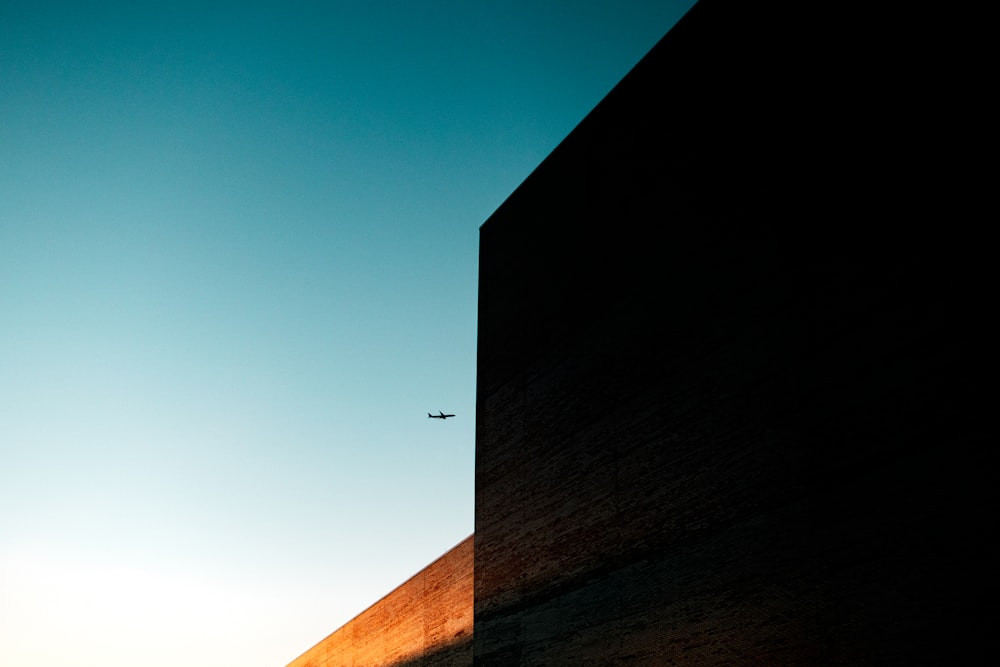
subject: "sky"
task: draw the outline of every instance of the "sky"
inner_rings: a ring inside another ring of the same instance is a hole
[[[0,664],[13,667],[230,667],[282,667],[473,532],[478,228],[484,221],[692,4],[692,0],[466,1],[82,2],[0,0]],[[426,418],[440,410],[457,415],[445,421]]]

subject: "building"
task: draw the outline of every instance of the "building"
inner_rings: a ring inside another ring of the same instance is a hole
[[[974,422],[977,312],[984,284],[975,278],[974,182],[952,152],[972,97],[934,36],[954,29],[955,18],[867,7],[847,17],[828,4],[702,0],[496,211],[481,229],[477,434],[474,657],[478,665],[797,665],[978,664],[985,628],[987,530],[985,454]],[[941,110],[926,103],[942,97],[954,106]]]
[[[994,584],[990,487],[977,369],[984,363],[983,304],[988,304],[982,234],[983,178],[964,153],[982,137],[981,88],[973,85],[975,39],[959,46],[973,17],[928,9],[867,6],[853,15],[830,3],[700,1],[481,227],[473,634],[471,660],[474,665],[862,665],[981,664]]]

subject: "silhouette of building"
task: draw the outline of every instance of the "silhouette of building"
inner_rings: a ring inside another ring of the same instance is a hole
[[[991,497],[976,371],[985,359],[981,317],[987,298],[981,233],[983,180],[965,154],[982,136],[982,88],[970,84],[976,42],[956,49],[972,17],[936,8],[867,5],[852,11],[833,3],[701,0],[481,226],[478,345],[473,649],[460,659],[476,665],[859,665],[982,664],[991,616],[984,610],[996,587],[985,565],[996,560],[986,508]],[[429,653],[420,664],[445,664]]]
[[[853,11],[825,3],[700,1],[481,227],[477,410],[474,657],[475,665],[798,665],[975,664],[982,651],[987,554],[985,457],[972,421],[975,325],[969,320],[984,289],[973,273],[976,218],[961,197],[975,187],[955,147],[976,92],[955,80],[963,71],[935,39],[966,18],[871,3]]]

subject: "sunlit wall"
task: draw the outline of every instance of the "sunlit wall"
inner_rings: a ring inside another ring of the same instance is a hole
[[[356,617],[291,662],[287,667],[351,667],[358,664],[373,667],[402,667],[430,664],[440,667],[464,667],[472,664],[473,562],[474,537],[470,536]]]

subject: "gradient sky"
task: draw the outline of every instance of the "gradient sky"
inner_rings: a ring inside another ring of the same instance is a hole
[[[328,2],[0,2],[0,664],[15,667],[229,667],[281,667],[473,532],[475,371],[478,227],[691,5],[691,0],[523,2],[332,0]],[[437,409],[458,414],[454,420],[427,420]]]

